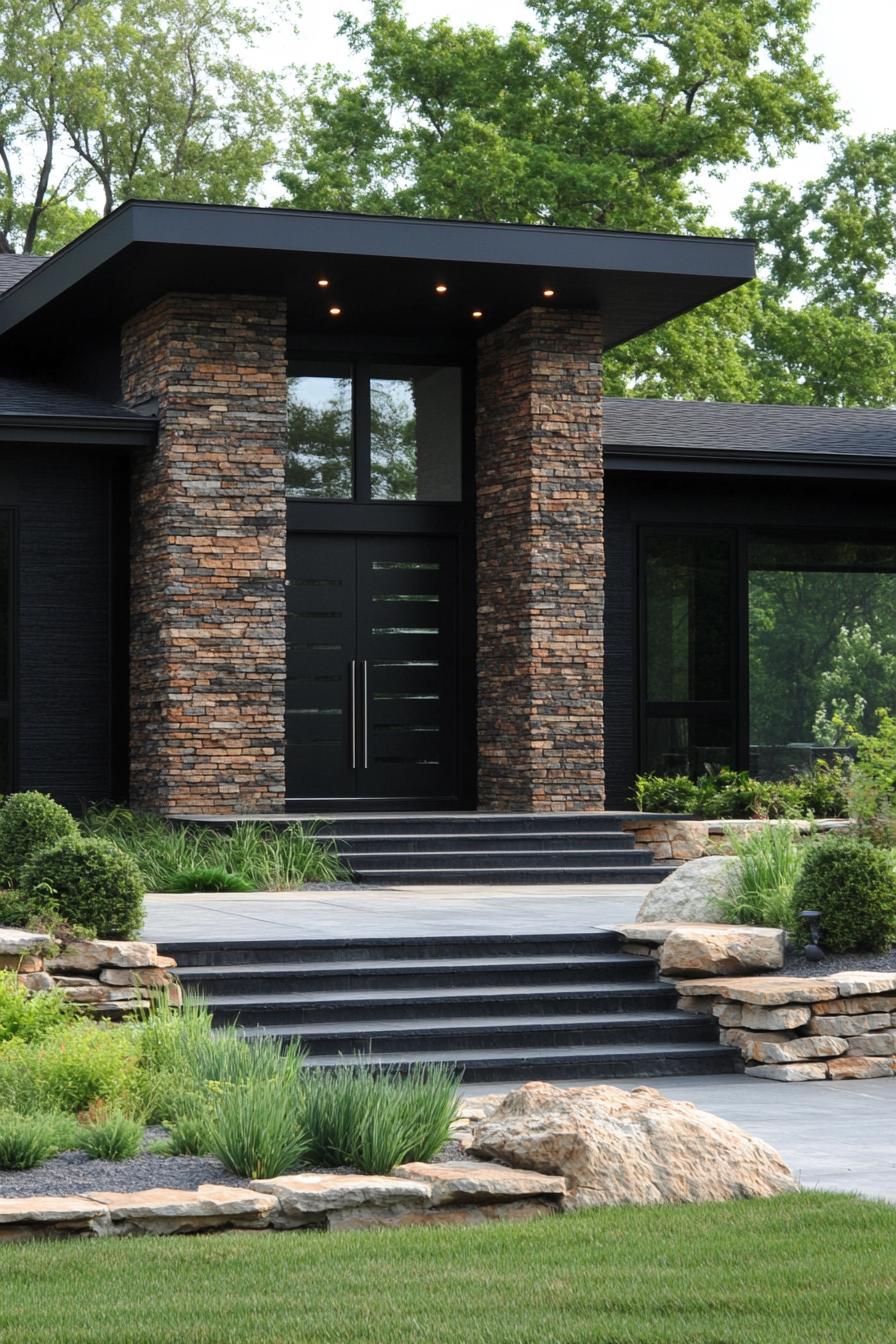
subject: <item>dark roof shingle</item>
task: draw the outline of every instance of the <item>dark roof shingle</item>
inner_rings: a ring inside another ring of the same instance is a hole
[[[896,409],[837,408],[776,404],[742,404],[611,397],[604,400],[603,438],[606,449],[630,455],[657,453],[671,455],[761,456],[783,455],[809,459],[822,456],[884,460],[896,458]]]
[[[34,256],[6,253],[0,253],[0,294],[11,288],[20,280],[44,263],[47,258]]]
[[[123,407],[108,403],[83,393],[7,376],[0,376],[0,419],[4,416],[53,416],[128,419],[145,424],[145,418]]]

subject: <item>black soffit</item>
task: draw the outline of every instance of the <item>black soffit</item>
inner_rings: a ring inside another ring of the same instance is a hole
[[[288,299],[290,330],[307,333],[366,332],[389,336],[468,337],[499,325],[522,310],[542,303],[602,312],[607,347],[622,342],[745,282],[754,275],[754,246],[750,241],[590,230],[306,212],[274,209],[133,201],[126,203],[0,296],[0,338],[6,351],[27,353],[39,339],[59,347],[70,343],[72,332],[109,329],[165,292],[174,291],[280,294]]]

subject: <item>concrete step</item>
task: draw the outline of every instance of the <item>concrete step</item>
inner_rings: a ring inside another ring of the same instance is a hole
[[[315,938],[211,941],[205,940],[173,940],[159,943],[159,951],[176,959],[181,967],[248,964],[253,965],[268,962],[306,964],[320,962],[425,960],[445,958],[518,956],[525,955],[561,956],[568,953],[619,955],[620,936],[612,930],[596,930],[559,932],[400,935],[358,938]]]
[[[676,1042],[660,1044],[626,1044],[537,1047],[497,1047],[487,1050],[430,1050],[410,1056],[394,1051],[371,1053],[349,1058],[337,1054],[312,1056],[307,1063],[309,1067],[333,1068],[359,1061],[369,1065],[406,1072],[414,1065],[438,1064],[456,1066],[465,1083],[526,1079],[648,1077],[739,1072],[743,1067],[738,1051],[709,1042]],[[281,1039],[291,1039],[289,1034],[277,1031]]]
[[[569,1045],[652,1044],[658,1047],[674,1042],[718,1042],[718,1029],[714,1017],[668,1012],[617,1014],[577,1014],[570,1017],[543,1017],[526,1015],[487,1018],[451,1017],[425,1023],[374,1019],[357,1023],[303,1025],[300,1037],[310,1056],[397,1053],[416,1056],[433,1050],[442,1051],[484,1052],[506,1048],[550,1048]]]
[[[528,984],[522,994],[517,986],[483,986],[431,989],[272,993],[211,993],[205,999],[216,1023],[237,1022],[243,1026],[290,1023],[302,1025],[358,1024],[372,1019],[417,1022],[460,1017],[491,1018],[523,1013],[541,1018],[585,1014],[624,1017],[635,1013],[668,1012],[676,1008],[675,988],[646,979],[593,985],[589,983],[558,985]]]
[[[675,870],[674,866],[653,863],[643,866],[580,866],[569,864],[562,866],[540,868],[530,865],[479,865],[467,868],[450,867],[438,868],[433,867],[381,868],[360,865],[353,859],[352,870],[359,882],[372,885],[486,884],[513,885],[572,885],[583,884],[606,885],[629,883],[655,884]]]
[[[577,848],[573,851],[558,849],[521,850],[514,848],[470,847],[459,843],[456,848],[441,850],[397,849],[372,851],[363,847],[343,855],[353,872],[368,874],[376,869],[397,870],[481,870],[485,868],[496,868],[503,871],[508,867],[555,871],[573,865],[586,868],[595,867],[650,868],[654,859],[649,851],[630,849],[605,849]]]
[[[279,963],[178,967],[180,983],[203,994],[278,993],[325,990],[448,987],[487,985],[526,985],[535,979],[542,983],[559,984],[589,980],[595,984],[603,980],[652,980],[656,972],[653,959],[606,954],[588,955],[478,957],[353,962]]]
[[[633,836],[625,832],[588,830],[520,832],[494,830],[438,831],[425,830],[401,832],[383,828],[382,832],[351,834],[340,831],[325,837],[333,842],[340,853],[350,857],[358,853],[370,853],[399,851],[410,853],[451,853],[457,851],[478,852],[482,850],[517,853],[561,852],[581,850],[616,853],[629,852],[644,854],[649,863],[650,851],[636,850]]]

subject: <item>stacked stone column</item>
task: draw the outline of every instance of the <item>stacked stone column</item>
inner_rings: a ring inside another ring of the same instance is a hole
[[[135,464],[132,502],[130,792],[132,806],[155,811],[268,812],[282,810],[284,799],[285,567],[286,307],[281,298],[235,295],[168,294],[128,321],[122,332],[122,384],[126,405],[135,406],[156,398],[160,423],[159,445]]]
[[[599,318],[592,313],[540,308],[526,311],[480,341],[479,353],[477,429],[477,515],[479,808],[487,810],[556,811],[601,809],[604,797],[603,740],[603,605],[605,572],[603,542],[603,467],[601,437],[601,339]]]

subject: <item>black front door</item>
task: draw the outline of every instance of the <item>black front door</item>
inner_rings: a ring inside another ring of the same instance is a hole
[[[286,771],[290,806],[300,809],[311,804],[422,803],[450,805],[458,793],[458,544],[452,537],[304,535],[290,534],[288,542]]]

